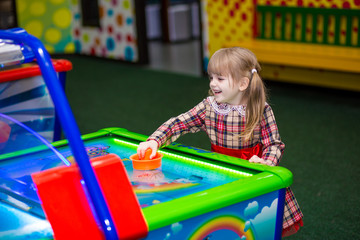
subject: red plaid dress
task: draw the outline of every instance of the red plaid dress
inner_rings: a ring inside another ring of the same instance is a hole
[[[279,165],[285,146],[280,137],[273,112],[270,106],[266,103],[262,120],[254,129],[253,138],[248,141],[244,141],[240,136],[241,132],[245,130],[245,112],[246,106],[243,105],[235,106],[224,104],[218,104],[213,97],[208,97],[186,113],[180,114],[179,116],[171,118],[163,124],[150,136],[148,140],[155,140],[161,146],[168,145],[176,140],[181,136],[187,133],[194,133],[201,130],[205,131],[208,135],[212,146],[212,150],[230,155],[237,156],[248,160],[253,155],[257,155],[265,160],[266,164],[272,166]],[[296,200],[292,191],[287,187],[285,202],[283,224],[283,229],[291,227],[296,223],[302,224],[302,219],[303,215]]]

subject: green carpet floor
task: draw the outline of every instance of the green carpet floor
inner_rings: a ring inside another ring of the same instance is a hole
[[[270,103],[274,111],[282,139],[287,144],[281,165],[291,170],[294,175],[294,181],[292,188],[304,213],[304,226],[299,233],[285,239],[323,240],[360,239],[360,149],[359,145],[360,123],[360,94],[358,93],[317,88],[306,86],[291,85],[267,82],[270,95]],[[207,96],[208,82],[207,77],[196,77],[150,70],[138,66],[82,56],[66,56],[73,64],[73,70],[67,74],[66,93],[82,134],[90,133],[106,127],[122,127],[134,132],[149,135],[164,121],[191,108]],[[184,135],[178,142],[209,150],[209,143],[205,133]]]

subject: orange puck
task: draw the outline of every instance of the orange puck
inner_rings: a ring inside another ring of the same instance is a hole
[[[161,162],[163,155],[162,153],[156,153],[155,157],[153,159],[149,159],[150,153],[151,155],[151,149],[149,154],[147,149],[144,159],[139,159],[139,158],[138,154],[134,154],[130,156],[130,160],[132,160],[133,168],[137,170],[152,170],[160,167],[161,166]]]

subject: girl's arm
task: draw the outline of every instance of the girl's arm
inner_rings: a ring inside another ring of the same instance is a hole
[[[274,166],[278,165],[280,161],[284,151],[285,145],[281,140],[278,128],[276,123],[274,114],[270,106],[266,105],[265,107],[263,120],[261,122],[261,142],[263,146],[262,163],[267,165]],[[260,161],[259,159],[253,159],[253,162]]]
[[[204,126],[205,112],[206,108],[205,103],[206,99],[200,103],[192,109],[185,113],[179,115],[179,116],[171,118],[160,126],[148,139],[147,142],[141,143],[140,144],[137,151],[142,157],[148,147],[152,149],[151,159],[155,155],[156,151],[161,147],[165,145],[168,145],[173,142],[181,136],[189,132],[194,133],[200,131]]]

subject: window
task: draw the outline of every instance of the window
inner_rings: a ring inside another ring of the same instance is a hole
[[[98,1],[96,0],[81,0],[82,20],[83,27],[84,26],[89,26],[96,27],[100,27],[99,10]]]

